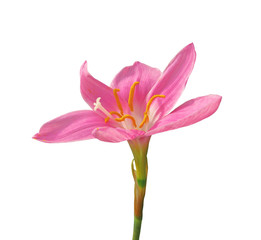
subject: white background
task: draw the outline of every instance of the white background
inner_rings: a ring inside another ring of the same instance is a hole
[[[163,239],[168,240],[221,240],[261,240],[261,211],[260,96],[261,64],[260,7],[257,1],[124,1],[84,1],[1,1],[0,6],[0,94],[1,109],[0,140],[0,240],[36,240],[131,239],[133,219],[133,182],[131,171],[132,154],[126,142],[115,144],[93,140],[62,144],[45,144],[31,139],[43,123],[67,112],[89,108],[81,97],[79,89],[79,69],[84,60],[88,61],[90,74],[108,85],[118,71],[137,60],[163,70],[176,53],[188,44],[194,42],[197,54],[196,65],[178,105],[192,98],[212,93],[222,95],[223,99],[219,109],[213,116],[192,126],[152,136],[149,152],[149,173],[141,240]]]

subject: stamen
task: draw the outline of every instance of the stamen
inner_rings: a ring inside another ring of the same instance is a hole
[[[105,123],[107,123],[108,122],[110,118],[108,117],[106,118],[105,119]]]
[[[136,122],[134,118],[134,117],[131,116],[127,114],[125,116],[124,114],[121,118],[117,118],[113,119],[119,122],[122,122],[123,121],[127,118],[131,119],[133,124],[135,128],[137,127]]]
[[[163,98],[165,98],[165,95],[154,95],[149,101],[147,104],[145,113],[147,113],[148,112],[151,105],[154,99],[158,97]]]
[[[114,111],[112,111],[110,112],[111,116],[112,114],[116,115],[121,118],[123,116],[119,113]],[[105,118],[105,123],[107,123],[109,121],[110,117],[106,117],[108,118]]]
[[[146,122],[148,118],[148,117],[147,113],[144,113],[144,117],[143,120],[139,126],[139,128],[142,128],[143,126]]]
[[[110,114],[111,114],[114,115],[112,114],[119,116],[117,117],[121,117],[123,116],[119,113],[114,111],[111,111]]]
[[[152,103],[154,99],[158,97],[163,98],[165,98],[165,95],[153,95],[155,96],[151,97],[152,98],[148,101],[145,112],[144,111],[144,116],[143,120],[139,126],[139,128],[142,128],[144,124],[145,124],[148,119],[149,121],[148,112]]]
[[[133,111],[133,100],[135,88],[138,83],[139,85],[139,82],[134,82],[130,89],[128,103],[130,110]]]
[[[123,110],[118,96],[117,92],[121,91],[118,89],[113,89],[113,93],[116,100],[116,102],[120,111],[121,115],[123,115]]]

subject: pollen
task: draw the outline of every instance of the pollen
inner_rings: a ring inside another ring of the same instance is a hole
[[[108,122],[110,118],[108,117],[105,118],[105,123],[107,123]]]
[[[147,113],[148,112],[151,105],[154,99],[158,98],[156,97],[165,98],[165,95],[155,95],[152,97],[151,98],[147,104],[145,113]]]
[[[155,96],[151,97],[146,106],[146,109],[144,113],[144,117],[143,120],[139,126],[139,128],[142,128],[145,123],[149,121],[148,112],[152,103],[154,100],[155,99],[159,97],[161,98],[165,98],[165,95],[153,95]]]
[[[133,111],[133,101],[136,84],[137,85],[140,83],[138,82],[134,82],[130,89],[128,101],[128,104],[131,111]]]
[[[110,114],[113,115],[118,115],[116,116],[121,117],[123,116],[119,113],[114,111],[111,111]]]
[[[146,122],[147,122],[149,118],[147,113],[144,113],[144,117],[143,120],[139,126],[139,128],[142,128]]]
[[[119,122],[122,122],[123,121],[127,118],[131,119],[133,124],[135,128],[137,127],[136,122],[134,118],[135,117],[130,116],[132,115],[125,114],[127,115],[123,115],[121,118],[117,118],[113,119]]]
[[[116,100],[117,105],[120,111],[121,115],[123,115],[123,110],[119,97],[117,93],[117,92],[121,91],[118,89],[113,89],[113,93]]]

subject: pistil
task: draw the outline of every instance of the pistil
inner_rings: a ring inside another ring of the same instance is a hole
[[[113,116],[103,107],[101,103],[100,104],[101,97],[99,97],[95,100],[97,101],[94,103],[95,108],[94,106],[94,111],[98,111],[96,110],[98,109],[102,112],[108,117],[109,117],[109,118]]]

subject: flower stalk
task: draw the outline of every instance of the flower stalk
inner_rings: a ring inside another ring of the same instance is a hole
[[[144,200],[146,190],[147,174],[148,170],[147,155],[148,148],[150,137],[144,137],[137,139],[128,141],[129,144],[131,148],[134,158],[132,162],[132,172],[134,180],[135,185],[134,188],[134,219],[133,236],[132,240],[139,240],[140,233],[141,229],[142,220],[142,216]]]

